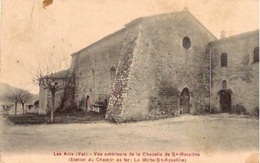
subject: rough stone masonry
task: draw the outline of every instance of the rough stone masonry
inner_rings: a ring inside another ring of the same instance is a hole
[[[199,114],[205,112],[233,112],[239,109],[245,113],[253,114],[258,108],[258,87],[259,37],[258,39],[259,30],[225,38],[218,39],[207,30],[188,10],[180,12],[152,16],[137,19],[125,25],[124,28],[106,37],[79,51],[72,54],[72,58],[71,71],[74,72],[78,79],[75,85],[75,100],[80,108],[87,111],[92,109],[92,106],[101,102],[107,101],[106,119],[118,122],[135,121],[149,119],[154,119],[177,116],[181,114]],[[42,106],[46,100],[41,99]]]

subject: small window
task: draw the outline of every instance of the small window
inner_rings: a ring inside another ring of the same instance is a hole
[[[226,80],[223,80],[222,83],[222,89],[226,89],[227,87],[227,85]]]
[[[95,86],[95,71],[96,70],[92,69],[92,81],[94,88]]]
[[[227,66],[227,54],[225,53],[224,52],[221,56],[221,66],[223,67]]]
[[[186,36],[186,37],[183,38],[182,44],[184,49],[188,50],[191,46],[191,42],[190,38]]]
[[[254,62],[259,62],[259,47],[257,47],[255,48],[253,54],[254,52],[253,62],[256,63]]]
[[[92,77],[96,76],[95,75],[95,71],[96,70],[92,69]]]
[[[113,65],[110,69],[110,79],[112,85],[113,83],[115,78],[116,70],[114,66]]]

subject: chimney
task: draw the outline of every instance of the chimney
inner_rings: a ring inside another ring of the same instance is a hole
[[[182,10],[185,11],[189,11],[188,7],[186,7]]]
[[[220,38],[222,39],[226,37],[226,33],[223,29],[221,32],[221,34]]]

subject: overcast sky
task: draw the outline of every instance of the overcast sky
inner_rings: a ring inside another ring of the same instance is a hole
[[[53,58],[57,61],[62,62],[67,67],[65,63],[70,61],[70,54],[79,50],[111,33],[118,30],[130,21],[139,17],[163,13],[182,11],[185,7],[207,28],[219,39],[221,30],[225,30],[228,37],[229,36],[258,29],[259,20],[258,5],[258,0],[53,0],[53,4],[43,9],[42,4],[42,0],[2,0],[2,19],[1,61],[1,81],[17,87],[23,88],[34,93],[38,93],[38,86],[32,84],[32,80],[34,73],[40,65],[44,65],[48,62],[49,58]]]

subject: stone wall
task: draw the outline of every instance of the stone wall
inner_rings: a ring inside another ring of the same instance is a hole
[[[38,115],[39,114],[43,114],[50,113],[52,104],[51,99],[51,95],[50,91],[49,91],[46,89],[40,88],[39,105]],[[61,108],[62,103],[62,99],[64,95],[64,90],[60,90],[55,93],[55,103],[54,108],[55,106],[55,112],[60,106]]]
[[[113,86],[114,81],[111,77],[111,68],[115,68],[117,74],[118,69],[117,69],[123,42],[125,32],[125,28],[111,35],[106,37],[99,41],[78,52],[74,53],[72,56],[72,68],[78,78],[76,85],[76,99],[80,108],[82,109],[86,109],[86,98],[88,95],[92,105],[100,97],[106,98],[108,100],[110,94]]]
[[[48,105],[47,101],[49,94],[48,96],[48,92],[41,87],[40,86],[39,97],[39,107],[38,114],[46,114],[47,112],[47,107],[48,109],[47,103]]]
[[[178,116],[184,108],[180,107],[180,97],[183,90],[188,90],[189,98],[188,112],[192,114],[198,114],[207,110],[210,105],[217,107],[216,99],[220,81],[227,80],[232,90],[238,89],[242,83],[247,85],[247,87],[243,87],[241,92],[233,92],[235,98],[233,104],[243,104],[243,106],[252,108],[257,106],[258,92],[253,91],[245,96],[247,88],[254,90],[258,90],[258,63],[251,64],[252,54],[252,50],[258,43],[258,38],[254,36],[246,38],[243,42],[240,38],[232,43],[223,40],[219,41],[195,18],[187,11],[183,12],[140,18],[129,23],[124,28],[77,52],[72,55],[72,64],[71,68],[78,78],[76,85],[76,100],[82,109],[86,109],[86,96],[90,98],[91,104],[95,103],[97,99],[109,99],[108,110],[105,118],[117,122],[134,121],[139,120]],[[224,51],[233,55],[228,62],[233,65],[223,69],[219,67],[219,56]],[[115,74],[111,76],[111,68],[115,68]],[[248,98],[247,102],[243,102],[242,98]],[[210,76],[211,71],[213,75]]]
[[[53,80],[56,82],[57,80],[59,88],[61,85],[61,89],[56,91],[55,94],[55,101],[54,108],[55,106],[55,111],[58,109],[63,109],[67,107],[73,107],[74,101],[74,84],[75,77],[70,74],[71,71],[69,70],[64,70],[57,72],[52,75],[52,78],[57,78]],[[50,91],[49,91],[47,86],[42,85],[40,86],[39,99],[39,107],[38,114],[45,114],[50,112],[51,110],[52,103],[51,96],[52,96]],[[46,80],[44,76],[42,80]]]
[[[215,40],[215,37],[208,32],[189,12],[181,12],[181,13],[162,15],[143,19],[138,26],[138,34],[133,51],[130,56],[130,64],[127,72],[126,80],[123,81],[125,91],[120,96],[124,97],[118,108],[122,108],[117,114],[116,121],[131,121],[167,117],[176,116],[180,113],[179,100],[180,92],[186,87],[190,90],[191,100],[190,105],[192,114],[197,113],[197,107],[199,108],[207,102],[209,103],[209,59],[206,54],[206,49],[208,42]],[[187,49],[182,48],[182,40],[187,35],[191,40],[191,47]],[[112,106],[110,113],[115,110]],[[121,55],[128,54],[123,52]],[[114,116],[106,116],[108,118]],[[119,92],[122,90],[120,87]]]
[[[155,22],[153,26],[148,26],[147,32],[150,31],[150,47],[153,69],[155,80],[155,85],[153,89],[151,89],[151,98],[155,98],[158,105],[154,105],[153,109],[157,107],[157,110],[161,110],[163,106],[166,110],[170,110],[167,115],[167,111],[160,111],[160,114],[165,114],[165,116],[172,115],[170,116],[179,115],[180,103],[180,94],[184,88],[188,88],[190,95],[190,114],[196,114],[198,109],[209,99],[208,78],[208,59],[206,53],[206,46],[209,41],[215,40],[215,37],[208,32],[188,11],[183,13],[179,13],[162,18],[158,17],[158,19],[151,19],[148,24],[151,22]],[[191,44],[190,48],[186,49],[182,46],[183,39],[186,37],[190,38]]]
[[[206,28],[201,25],[189,12],[182,12],[171,15],[155,18],[151,18],[147,23],[146,36],[150,40],[149,44],[151,59],[152,71],[154,75],[153,81],[155,85],[150,89],[151,93],[149,99],[155,99],[150,102],[151,106],[158,116],[177,116],[180,112],[180,94],[184,88],[188,88],[190,95],[190,114],[196,114],[200,111],[201,107],[206,105],[209,100],[209,88],[208,83],[209,75],[208,71],[209,63],[209,59],[206,53],[207,43],[216,39],[213,35],[208,32]],[[190,48],[185,49],[183,46],[183,40],[185,37],[189,37],[191,44]]]
[[[227,84],[227,89],[232,90],[232,109],[235,109],[236,106],[241,106],[239,107],[245,108],[247,113],[252,113],[255,108],[259,106],[259,62],[254,63],[253,60],[254,53],[254,49],[259,46],[259,30],[254,31],[226,38],[210,43],[211,50],[212,66],[212,72],[211,95],[211,103],[213,111],[217,112],[221,112],[218,93],[222,88],[222,82],[225,80]],[[221,56],[223,53],[227,53],[227,66],[221,67]]]
[[[128,30],[126,32],[124,38],[123,45],[121,50],[120,55],[115,81],[113,86],[109,102],[108,110],[106,115],[106,119],[112,120],[116,122],[120,122],[125,120],[127,116],[127,113],[123,112],[126,104],[126,100],[128,96],[129,89],[133,88],[129,86],[129,77],[132,70],[133,65],[132,65],[138,38],[139,34],[139,26],[133,25],[132,24],[131,28],[127,27]]]

